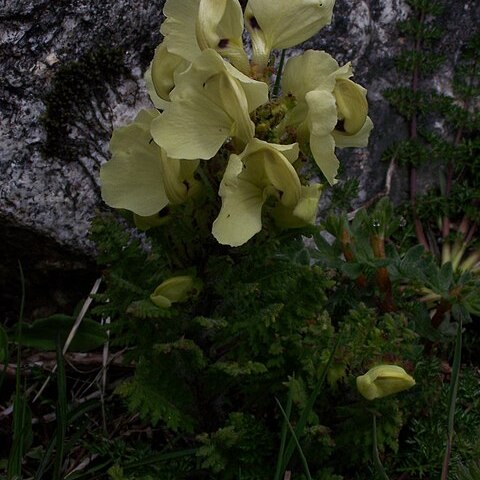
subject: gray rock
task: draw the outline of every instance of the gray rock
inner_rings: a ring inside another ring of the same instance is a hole
[[[107,147],[111,128],[133,118],[137,110],[148,103],[142,79],[142,75],[160,38],[162,1],[107,0],[100,2],[93,0],[29,0],[2,0],[0,4],[0,205],[0,215],[19,227],[31,229],[39,235],[53,238],[58,243],[87,253],[92,250],[86,236],[95,208],[101,207],[98,184],[99,165],[109,157]],[[406,41],[396,31],[395,23],[407,16],[410,7],[402,0],[337,0],[333,23],[291,54],[309,48],[325,49],[341,62],[353,61],[356,82],[368,87],[371,116],[376,126],[367,149],[341,150],[340,155],[347,176],[360,180],[360,204],[383,189],[387,166],[379,160],[384,149],[407,134],[406,125],[385,101],[382,94],[385,89],[406,81],[394,68],[393,58]],[[466,0],[462,2],[450,2],[440,19],[446,32],[439,48],[455,60],[462,43],[478,25],[479,9],[476,0]],[[448,91],[453,71],[452,64],[446,64],[432,83],[436,88]],[[404,172],[398,170],[394,180],[395,195],[399,199],[406,187]],[[80,77],[65,88],[58,79],[69,72]],[[97,76],[108,65],[108,81],[101,81]],[[85,88],[84,75],[93,83]],[[91,58],[97,52],[100,58]]]
[[[125,123],[148,101],[143,86],[142,73],[160,38],[162,1],[84,1],[14,0],[0,2],[0,179],[0,216],[18,226],[30,229],[42,236],[52,237],[57,243],[85,252],[91,252],[91,246],[86,237],[93,211],[100,203],[98,180],[99,165],[108,158],[108,141],[112,127]],[[95,72],[93,66],[103,68],[110,55],[118,60],[118,73],[111,72],[106,83],[102,82],[102,71]],[[68,78],[69,69],[73,75],[82,74],[75,86],[75,78],[66,89],[54,80],[60,76]],[[89,57],[100,50],[103,56],[96,62]],[[89,74],[92,85],[80,85]]]

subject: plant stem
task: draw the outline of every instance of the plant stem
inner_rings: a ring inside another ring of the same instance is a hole
[[[435,313],[431,319],[431,325],[436,329],[439,327],[442,322],[444,318],[445,314],[451,310],[452,306],[449,302],[444,299],[442,299],[439,303],[435,312]]]
[[[385,267],[379,267],[376,272],[376,280],[379,288],[383,295],[382,304],[382,308],[384,312],[391,312],[396,310],[396,308],[393,296],[392,286],[387,268]],[[383,259],[385,258],[385,242],[383,236],[377,235],[372,235],[370,241],[373,251],[376,258]]]
[[[352,263],[355,261],[354,255],[351,246],[351,237],[349,231],[345,228],[344,228],[341,235],[340,242],[342,248],[342,252],[347,262]],[[365,276],[362,274],[356,278],[356,282],[359,287],[365,288],[367,284]]]
[[[417,170],[416,166],[412,165],[410,167],[410,199],[411,203],[416,235],[417,239],[421,245],[423,245],[426,251],[430,251],[430,247],[425,235],[423,225],[417,216],[416,209],[417,183]],[[411,119],[410,126],[410,136],[412,140],[416,140],[418,136],[417,127],[417,113],[414,112]],[[417,63],[415,61],[412,74],[412,90],[415,94],[418,89],[419,75],[419,71]],[[421,48],[421,37],[420,32],[417,31],[414,49],[415,52],[419,52]],[[423,25],[425,18],[425,13],[423,9],[419,12],[419,24]]]
[[[286,50],[284,48],[281,53],[279,64],[277,70],[275,82],[272,94],[275,98],[278,94],[280,87],[281,78],[282,76]]]

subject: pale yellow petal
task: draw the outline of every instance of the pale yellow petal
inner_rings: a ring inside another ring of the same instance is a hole
[[[323,137],[312,135],[310,137],[310,148],[315,161],[330,185],[334,185],[337,181],[335,178],[337,174],[339,166],[339,162],[335,154],[335,143],[333,138],[330,134]]]
[[[214,222],[212,228],[212,233],[219,243],[236,247],[245,243],[262,229],[261,219],[263,203],[264,203],[263,190],[255,185],[247,181],[239,179],[239,175],[243,169],[243,164],[240,158],[236,155],[231,155],[221,184],[219,193],[222,198],[222,206],[218,216]]]
[[[152,81],[157,95],[165,101],[170,101],[170,93],[176,84],[174,79],[175,73],[184,71],[189,66],[189,62],[183,58],[168,51],[165,42],[157,46],[150,68]]]
[[[115,129],[110,144],[110,150],[113,158],[101,167],[100,176],[102,197],[107,204],[115,208],[124,208],[142,216],[154,215],[169,203],[163,185],[161,163],[161,149],[153,142],[150,132],[150,124],[159,115],[157,110],[141,110],[134,122],[127,126]]]
[[[199,160],[182,160],[167,157],[166,153],[162,151],[161,163],[162,171],[162,175],[165,191],[170,204],[180,204],[184,202],[198,183],[194,178],[194,173],[199,164]]]
[[[321,184],[314,184],[306,186],[302,186],[300,199],[294,208],[288,207],[280,203],[277,204],[273,212],[273,217],[277,225],[282,228],[299,228],[309,224],[314,224],[315,222],[318,208],[318,204],[321,194],[323,188]]]
[[[215,49],[221,56],[227,58],[238,68],[247,74],[249,70],[249,61],[243,47],[242,35],[243,29],[243,16],[241,7],[237,0],[200,0],[200,3],[196,25],[196,35],[199,46],[203,50],[209,48]]]
[[[370,369],[367,373],[361,376],[357,377],[356,381],[358,390],[366,399],[371,400],[376,398],[380,398],[397,393],[415,386],[415,380],[401,367],[394,365],[380,365]]]
[[[279,199],[281,203],[287,206],[292,206],[296,205],[300,197],[301,189],[300,181],[297,173],[290,162],[281,154],[277,151],[272,149],[264,151],[264,160],[266,176],[269,182],[279,193]]]
[[[160,30],[164,37],[164,43],[169,52],[184,58],[191,62],[200,54],[200,49],[197,42],[195,34],[195,27],[199,4],[199,0],[166,0],[163,11],[166,18],[162,25]]]
[[[187,95],[180,99],[173,101],[165,111],[152,124],[151,133],[156,143],[162,147],[171,158],[190,159],[208,159],[213,157],[232,132],[233,122],[226,112],[198,90],[192,88]]]
[[[238,138],[245,144],[254,136],[254,125],[249,116],[250,102],[267,101],[267,84],[249,79],[222,59],[214,50],[208,49],[200,54],[186,71],[176,76],[176,86],[169,97],[173,100],[160,118],[156,120],[152,126],[152,134],[158,144],[165,149],[169,157],[187,159],[208,159],[214,156],[225,140],[231,136]],[[248,86],[247,94],[244,89],[244,85]],[[231,74],[232,70],[236,72],[236,77]]]
[[[366,147],[368,144],[369,136],[373,128],[373,123],[369,117],[367,117],[365,122],[361,129],[356,133],[352,135],[348,135],[346,132],[342,132],[335,129],[332,133],[336,146],[341,148],[348,147]]]
[[[264,194],[270,194],[272,191],[269,187],[273,187],[273,192],[281,202],[287,205],[292,205],[296,204],[300,196],[300,181],[297,173],[292,164],[298,157],[299,151],[298,144],[282,145],[270,143],[254,138],[249,143],[240,156],[245,166],[245,168],[240,175],[241,178],[255,184],[260,188],[264,188]]]
[[[337,105],[338,117],[342,120],[343,128],[347,134],[354,134],[358,132],[365,123],[368,112],[368,105],[366,97],[366,90],[359,85],[348,79],[337,79],[335,86],[334,93]]]
[[[160,110],[164,110],[168,102],[159,97],[155,89],[151,75],[151,64],[144,74],[144,79],[149,97],[155,107]]]
[[[300,101],[304,99],[306,94],[315,89],[333,91],[335,86],[335,78],[332,74],[339,69],[337,61],[324,51],[308,50],[301,55],[289,59],[286,64],[282,77],[282,89],[284,94],[291,93]]]
[[[255,80],[244,74],[232,66],[227,63],[225,65],[226,70],[240,83],[245,93],[248,105],[248,111],[251,112],[268,101],[269,97],[269,90],[268,85],[264,82]]]
[[[318,32],[321,28],[330,23],[332,16],[334,0],[280,0],[276,1],[254,0],[249,0],[245,10],[245,24],[251,35],[255,61],[265,66],[271,50],[288,48],[303,42]]]
[[[307,120],[310,133],[316,136],[323,136],[331,133],[334,129],[337,123],[337,110],[334,96],[329,92],[322,90],[313,90],[315,91],[308,92],[305,98],[308,106],[308,116]]]

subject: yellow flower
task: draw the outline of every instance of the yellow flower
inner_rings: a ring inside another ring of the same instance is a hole
[[[368,105],[364,88],[349,79],[353,74],[350,63],[341,67],[329,54],[319,51],[309,50],[301,55],[288,60],[282,79],[282,87],[285,94],[290,93],[295,96],[297,104],[287,115],[285,123],[296,127],[300,141],[308,142],[314,159],[330,184],[334,183],[339,164],[334,147],[361,147],[367,145],[369,135],[373,125],[368,115]]]
[[[164,35],[164,39],[163,43],[168,51],[191,62],[201,53],[195,34],[196,24],[200,0],[167,0],[164,5],[163,12],[166,18],[159,31]]]
[[[363,397],[369,400],[380,398],[411,388],[415,385],[415,381],[411,376],[407,374],[403,368],[395,365],[380,365],[370,369],[366,374],[356,378],[357,388]]]
[[[174,75],[187,69],[190,63],[182,57],[168,51],[165,42],[156,47],[153,59],[150,66],[150,72],[151,78],[155,92],[160,98],[166,101],[170,101],[170,93],[175,85]]]
[[[162,308],[169,308],[174,303],[180,303],[185,302],[190,298],[198,294],[202,287],[201,281],[194,277],[185,275],[183,276],[177,276],[169,278],[160,284],[150,296],[153,303]]]
[[[227,138],[232,137],[243,147],[254,135],[254,124],[250,118],[250,113],[268,100],[268,87],[265,83],[253,80],[222,59],[220,55],[211,49],[207,49],[198,56],[187,70],[176,77],[176,86],[170,95],[171,101],[160,116],[152,122],[151,132],[155,142],[165,150],[170,158],[192,159],[197,158],[208,159],[214,156]]]
[[[200,0],[196,25],[196,36],[198,44],[201,50],[211,48],[217,51],[222,57],[226,58],[243,73],[248,74],[250,67],[248,58],[244,50],[242,38],[243,26],[243,19],[241,6],[237,0]]]
[[[262,66],[266,66],[272,49],[285,49],[301,43],[317,33],[320,29],[331,22],[334,0],[249,0],[245,10],[245,24],[251,36],[254,62]]]
[[[241,7],[237,0],[167,0],[163,10],[166,18],[160,29],[164,36],[164,40],[156,49],[149,71],[146,75],[147,87],[151,84],[154,88],[149,88],[149,93],[155,106],[159,103],[157,97],[165,101],[170,101],[170,93],[175,85],[175,76],[186,70],[191,63],[198,57],[203,50],[211,48],[215,50],[223,57],[228,58],[230,62],[245,74],[250,72],[249,60],[244,50],[242,41],[243,21]],[[162,109],[166,106],[160,103]]]
[[[112,207],[127,209],[140,216],[147,217],[155,214],[161,210],[169,203],[181,203],[198,188],[199,183],[192,177],[198,165],[198,160],[181,160],[168,158],[166,154],[152,139],[150,132],[151,122],[160,115],[157,110],[141,110],[132,124],[114,130],[110,144],[112,159],[102,166],[100,173],[102,196],[105,202]]]
[[[298,205],[302,192],[299,178],[292,164],[298,158],[298,144],[282,145],[272,144],[254,138],[240,155],[231,155],[221,183],[219,193],[222,198],[222,206],[219,214],[213,225],[212,232],[219,243],[239,247],[261,230],[262,226],[261,218],[263,205],[268,197],[273,197],[288,209],[293,209]]]

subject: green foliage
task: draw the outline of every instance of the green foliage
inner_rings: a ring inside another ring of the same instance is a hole
[[[249,245],[236,250],[217,248],[202,262],[191,259],[204,253],[183,245],[191,254],[182,266],[174,250],[168,251],[159,232],[148,232],[145,239],[127,233],[126,226],[110,217],[97,218],[93,230],[103,261],[108,263],[107,290],[97,296],[96,312],[110,315],[114,344],[130,346],[125,358],[136,362],[135,375],[116,388],[131,410],[139,413],[144,420],[187,438],[195,437],[202,469],[214,478],[237,478],[241,469],[242,478],[268,478],[273,470],[268,460],[279,437],[282,420],[273,398],[285,399],[287,385],[292,397],[292,423],[307,411],[305,431],[299,440],[314,478],[335,478],[356,468],[367,472],[371,449],[371,409],[354,391],[354,377],[377,363],[395,363],[410,368],[418,362],[423,350],[410,298],[418,287],[425,284],[425,260],[418,250],[404,256],[395,255],[393,250],[386,258],[377,258],[369,238],[388,238],[399,224],[391,205],[384,200],[369,213],[361,213],[351,226],[344,220],[329,219],[331,233],[341,236],[342,228],[349,228],[358,271],[375,285],[377,269],[389,266],[395,286],[409,282],[415,288],[402,290],[396,299],[404,309],[397,312],[382,312],[375,297],[376,287],[351,290],[357,275],[345,268],[340,240],[328,246],[316,232],[315,240],[318,247],[306,248],[299,233],[288,234],[275,240],[260,237]],[[149,296],[157,284],[178,271],[167,267],[174,264],[181,272],[192,262],[199,265],[204,288],[199,297],[167,309],[161,309],[150,303]],[[393,400],[373,406],[379,414],[379,449],[393,462],[392,453],[397,452],[403,425],[411,417],[401,402]],[[316,400],[314,410],[309,410],[307,399],[319,380],[338,336],[342,341],[327,372],[328,390]],[[354,444],[356,449],[349,464],[339,471],[338,460]],[[294,455],[292,467],[300,475],[302,468],[298,455]]]
[[[351,210],[351,205],[354,200],[358,197],[359,189],[359,181],[355,178],[351,178],[345,180],[345,181],[336,185],[334,189],[332,189],[332,195],[330,211],[339,212]]]
[[[271,203],[264,205],[263,231],[237,249],[214,243],[209,228],[218,211],[219,158],[203,163],[198,177],[206,185],[202,195],[181,205],[169,205],[160,227],[139,233],[130,214],[98,214],[90,230],[106,280],[90,313],[96,320],[85,320],[75,339],[74,349],[103,344],[105,337],[97,319],[109,317],[109,349],[122,352],[125,364],[121,373],[112,371],[114,387],[101,393],[102,418],[90,418],[91,407],[66,403],[70,384],[60,357],[55,393],[58,423],[50,438],[28,458],[31,419],[24,394],[15,395],[14,441],[9,470],[17,473],[36,456],[43,456],[33,478],[61,478],[62,469],[82,438],[80,455],[91,454],[92,462],[83,472],[68,474],[73,479],[149,480],[200,479],[280,479],[288,469],[294,479],[337,480],[369,480],[375,476],[372,464],[372,414],[376,419],[376,440],[380,458],[391,477],[432,478],[440,476],[449,427],[449,405],[455,405],[455,431],[450,470],[452,478],[474,479],[479,467],[471,460],[480,456],[479,376],[475,368],[466,364],[460,376],[457,402],[449,401],[452,344],[464,321],[480,313],[478,274],[460,267],[461,234],[444,237],[452,245],[450,260],[441,263],[421,246],[399,241],[401,217],[385,197],[368,210],[359,211],[351,223],[344,214],[359,191],[354,178],[333,192],[333,214],[318,227],[281,231],[270,221]],[[432,90],[427,78],[444,60],[432,49],[441,32],[434,24],[441,8],[433,0],[408,0],[413,15],[398,26],[411,48],[396,59],[398,69],[420,80],[414,87],[395,88],[385,95],[416,129],[410,139],[393,146],[385,155],[408,167],[437,166],[444,178],[439,189],[427,193],[415,213],[433,224],[446,214],[455,222],[466,214],[472,222],[478,221],[479,147],[478,112],[473,100],[479,89],[475,71],[479,52],[477,36],[465,49],[456,69],[453,98]],[[102,94],[122,61],[120,54],[106,50],[60,69],[52,87],[58,98],[47,97],[48,155],[65,155],[70,146],[52,144],[56,129],[68,136],[70,125],[61,109],[62,126],[50,119],[61,108],[81,108],[83,100]],[[378,364],[399,364],[415,378],[416,387],[399,395],[367,402],[356,390],[356,377]],[[163,282],[176,275],[193,275],[204,283],[201,293],[163,309],[153,303],[149,296]],[[59,331],[61,341],[72,326],[73,317],[57,316],[35,321],[19,338],[27,347],[50,348]],[[258,109],[257,134],[272,140],[269,120],[282,113],[275,104],[272,111]],[[474,339],[465,332],[469,360],[474,359]],[[0,357],[7,358],[6,340],[0,339]],[[444,131],[433,128],[439,114]],[[133,427],[124,434],[122,421]],[[68,102],[77,95],[78,106]],[[448,182],[450,173],[458,182]]]
[[[418,401],[407,428],[408,434],[406,438],[407,447],[400,451],[401,470],[422,478],[439,476],[443,460],[446,439],[448,391],[449,384],[442,377],[439,365],[434,362],[420,364],[416,369],[422,369],[422,375],[425,380],[419,385],[424,401]],[[480,382],[480,378],[474,369],[469,368],[463,369],[460,379],[455,419],[455,447],[450,470],[453,479],[462,471],[462,465],[467,464],[479,456],[480,445],[477,440],[480,432],[480,423],[478,390]],[[436,401],[431,401],[435,395]],[[428,376],[431,380],[427,381]]]
[[[271,475],[272,466],[265,462],[265,458],[271,458],[273,454],[272,450],[273,444],[270,432],[254,416],[239,412],[232,412],[228,417],[224,427],[210,434],[205,433],[196,437],[200,445],[197,452],[202,467],[216,474],[222,473],[217,478],[226,480],[238,478],[238,473],[242,472],[241,478],[250,479],[267,479]]]

